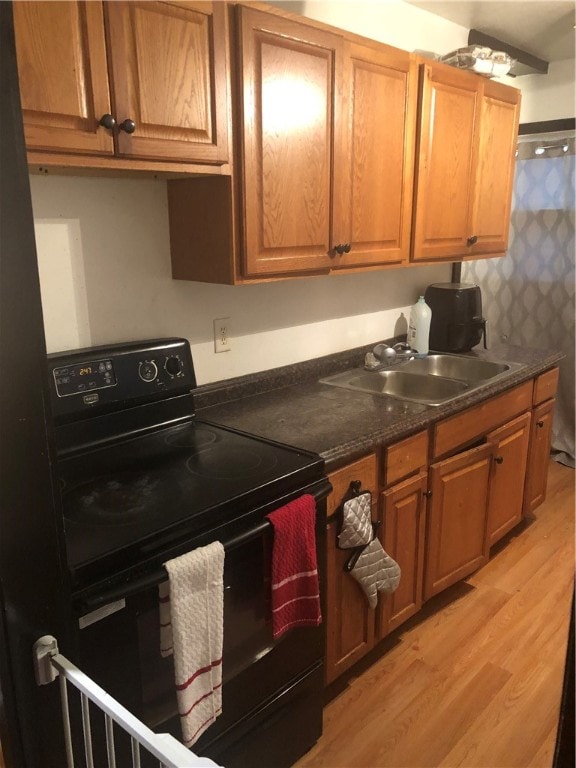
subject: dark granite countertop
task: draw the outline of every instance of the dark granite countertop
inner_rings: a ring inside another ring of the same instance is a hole
[[[319,378],[362,365],[365,354],[374,344],[354,350],[264,372],[199,387],[195,394],[197,417],[320,454],[326,461],[327,470],[331,470],[360,456],[379,446],[402,438],[439,420],[452,415],[523,382],[558,363],[564,356],[560,351],[508,346],[501,346],[490,351],[474,350],[472,356],[493,361],[519,363],[520,367],[437,408],[384,396],[349,390],[320,383]]]

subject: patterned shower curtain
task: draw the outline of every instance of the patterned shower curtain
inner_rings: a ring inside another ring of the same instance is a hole
[[[480,285],[482,290],[483,312],[488,321],[488,345],[495,346],[502,341],[510,344],[562,350],[566,356],[560,365],[560,380],[555,413],[552,446],[553,457],[574,467],[575,403],[574,375],[575,371],[575,178],[574,139],[543,139],[540,135],[538,141],[532,136],[519,144],[512,209],[509,252],[504,258],[463,263],[462,280]],[[553,146],[538,155],[533,150],[544,145]]]

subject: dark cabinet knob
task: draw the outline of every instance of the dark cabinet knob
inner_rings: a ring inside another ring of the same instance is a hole
[[[136,129],[136,125],[134,121],[130,119],[126,119],[121,123],[119,125],[119,129],[123,131],[128,134],[134,133]]]
[[[467,241],[467,245],[470,246],[472,246],[477,243],[478,237],[475,235],[468,237]]]
[[[496,456],[495,459],[494,459],[497,464],[503,464],[504,460],[505,459],[501,456]]]
[[[423,492],[423,496],[428,499],[432,497],[432,491],[428,490]]]
[[[116,121],[112,114],[105,114],[99,119],[99,124],[107,129],[112,129],[116,126]]]
[[[349,253],[351,250],[351,244],[349,243],[345,243],[343,244],[339,244],[334,247],[335,254],[336,253],[337,253],[341,255],[345,253]]]
[[[544,426],[544,421],[540,420],[537,423],[537,427],[539,428],[543,428]]]

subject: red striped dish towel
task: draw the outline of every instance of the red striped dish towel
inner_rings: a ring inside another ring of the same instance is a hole
[[[189,748],[222,712],[222,696],[223,590],[224,549],[221,543],[215,542],[205,547],[198,548],[182,556],[164,563],[170,579],[159,586],[161,634],[161,652],[164,657],[173,654],[177,698],[184,743]]]
[[[315,536],[316,506],[314,496],[306,494],[266,516],[274,528],[272,556],[272,619],[273,637],[277,639],[289,629],[298,626],[318,626],[321,622],[321,617]]]

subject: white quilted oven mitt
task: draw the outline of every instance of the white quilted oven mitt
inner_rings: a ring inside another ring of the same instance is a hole
[[[366,595],[371,608],[376,608],[378,599],[377,592],[382,591],[390,593],[396,590],[400,582],[401,572],[400,566],[385,552],[378,538],[374,538],[363,550],[349,573],[359,582]]]
[[[342,528],[338,536],[338,546],[343,549],[353,548],[366,545],[370,542],[373,537],[373,533],[371,521],[371,492],[366,492],[350,499],[344,503],[342,513],[343,517]]]

